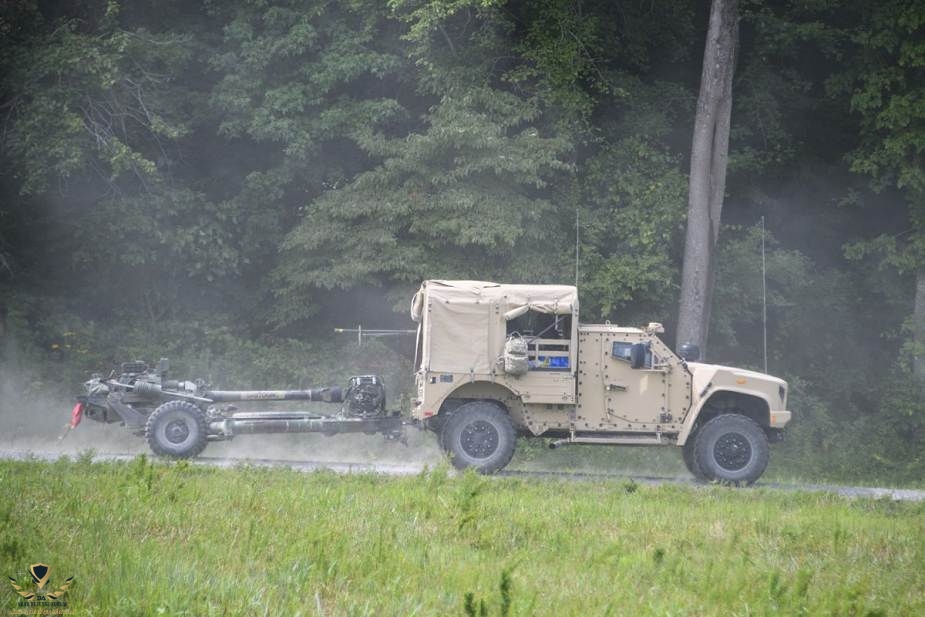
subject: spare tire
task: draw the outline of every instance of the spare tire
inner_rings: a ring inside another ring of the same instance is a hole
[[[207,444],[207,424],[203,411],[191,402],[175,400],[164,403],[155,409],[148,418],[145,428],[145,437],[153,452],[157,455],[174,458],[186,458],[195,457],[203,451]]]

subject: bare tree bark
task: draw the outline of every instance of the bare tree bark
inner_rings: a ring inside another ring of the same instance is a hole
[[[738,32],[737,0],[713,0],[705,48],[701,81],[692,145],[687,226],[676,346],[687,342],[697,344],[705,355],[707,342],[714,280],[714,254],[719,233],[725,185],[732,100],[732,88]]]

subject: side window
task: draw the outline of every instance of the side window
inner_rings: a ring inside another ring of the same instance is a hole
[[[569,360],[569,352],[571,340],[571,315],[554,315],[530,310],[518,317],[507,322],[507,335],[519,334],[527,342],[529,371],[566,371],[570,369]]]
[[[624,361],[629,365],[631,362],[631,352],[633,343],[627,342],[613,342],[612,345],[611,355],[616,360]],[[645,368],[653,368],[653,354],[650,348],[646,353]]]
[[[569,341],[571,334],[571,315],[554,315],[530,310],[517,318],[507,321],[507,335],[518,333],[525,338],[562,339]]]
[[[614,359],[622,360],[628,363],[631,361],[631,352],[632,344],[628,342],[614,342],[612,345],[612,350],[611,354]]]

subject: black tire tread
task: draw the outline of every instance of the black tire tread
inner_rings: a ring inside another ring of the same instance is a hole
[[[707,481],[707,477],[697,461],[695,454],[696,440],[699,434],[699,430],[695,430],[688,438],[683,447],[682,445],[682,459],[686,467],[696,480],[702,482]]]

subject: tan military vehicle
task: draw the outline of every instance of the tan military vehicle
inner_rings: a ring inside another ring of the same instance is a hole
[[[792,412],[786,411],[787,384],[781,379],[757,372],[696,362],[697,349],[688,345],[680,357],[656,336],[664,330],[655,322],[643,328],[580,323],[577,288],[552,285],[509,285],[486,282],[432,280],[424,282],[412,299],[411,316],[419,324],[416,394],[412,416],[437,433],[455,466],[490,473],[505,467],[513,455],[517,435],[557,438],[551,445],[575,444],[680,446],[688,469],[699,479],[749,484],[761,476],[768,463],[770,441],[779,440]]]

